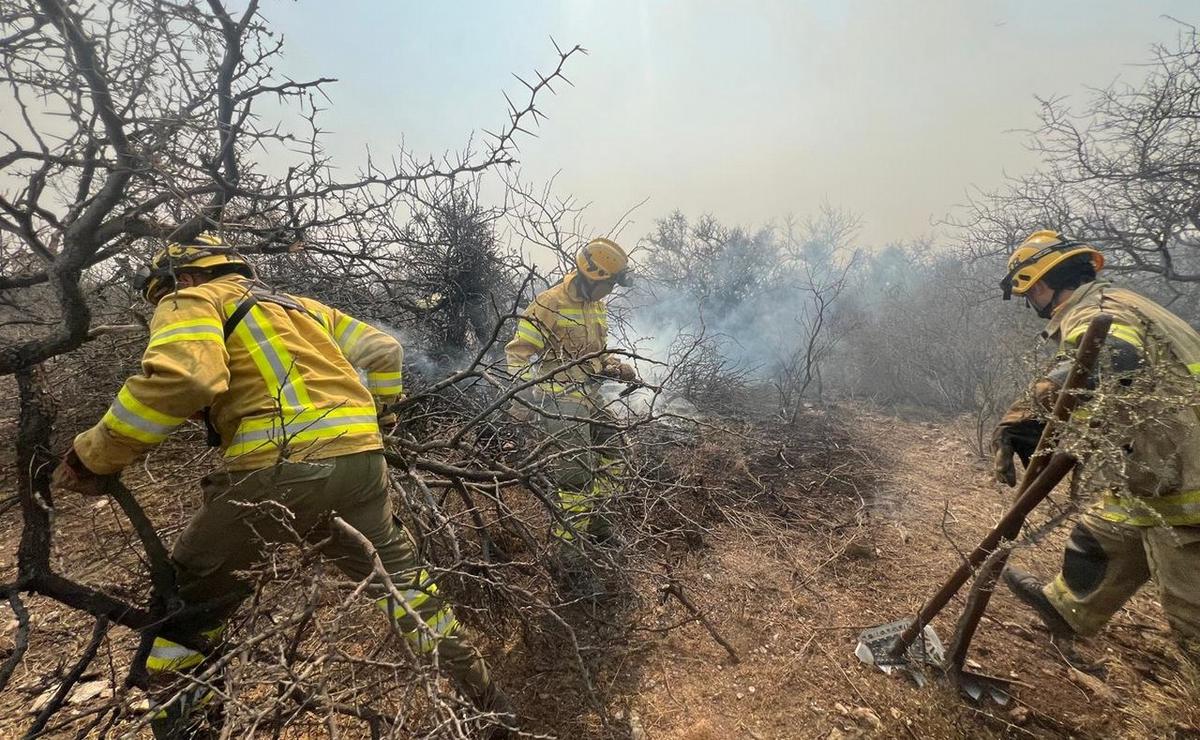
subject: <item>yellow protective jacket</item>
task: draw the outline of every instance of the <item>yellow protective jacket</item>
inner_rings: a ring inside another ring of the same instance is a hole
[[[1107,343],[1109,350],[1136,352],[1136,369],[1126,375],[1125,389],[1117,389],[1111,417],[1101,420],[1117,454],[1099,454],[1084,461],[1084,480],[1101,489],[1101,499],[1094,512],[1106,520],[1138,526],[1200,525],[1200,335],[1183,320],[1149,299],[1101,280],[1080,287],[1057,309],[1042,336],[1059,344],[1059,360],[1071,359],[1091,319],[1101,312],[1114,316]],[[1109,362],[1116,366],[1115,354]]]
[[[540,385],[541,390],[556,394],[577,394],[589,385],[599,380],[605,368],[620,362],[618,357],[600,355],[571,366],[562,367],[581,357],[606,350],[608,321],[605,301],[583,301],[575,298],[570,287],[577,273],[571,272],[561,282],[538,294],[518,322],[514,337],[505,347],[509,371],[516,377],[527,379],[562,368],[551,380]]]
[[[315,300],[276,294],[288,307],[272,301],[266,290],[254,289],[261,296],[224,340],[224,323],[251,292],[252,282],[234,274],[169,294],[157,306],[151,322],[149,343],[142,359],[142,373],[128,379],[100,423],[77,436],[73,445],[82,462],[95,474],[114,474],[164,439],[187,418],[208,407],[228,468],[238,470],[262,469],[282,460],[320,459],[382,448],[376,405],[396,400],[402,393],[403,348],[393,337]],[[362,384],[355,368],[366,371],[367,385]]]

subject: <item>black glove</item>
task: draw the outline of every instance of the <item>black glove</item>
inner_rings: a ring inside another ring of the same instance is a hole
[[[1014,454],[1020,457],[1023,465],[1027,468],[1045,426],[1044,422],[1035,419],[1004,426],[995,436],[993,463],[993,474],[996,480],[1009,486],[1015,486],[1017,481],[1015,465],[1013,459]]]

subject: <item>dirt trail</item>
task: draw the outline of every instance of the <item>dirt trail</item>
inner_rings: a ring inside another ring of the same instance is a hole
[[[1065,662],[1045,631],[1004,589],[998,593],[975,641],[972,658],[984,672],[1013,678],[1017,702],[1006,708],[968,705],[940,685],[918,690],[904,678],[890,678],[864,667],[850,654],[860,629],[912,614],[959,559],[955,549],[969,549],[1001,515],[1008,497],[988,476],[987,466],[968,450],[966,429],[903,420],[860,409],[845,409],[862,420],[857,432],[864,446],[875,450],[879,481],[875,490],[862,491],[865,504],[850,523],[819,539],[804,531],[752,533],[722,527],[712,539],[711,548],[693,561],[686,576],[724,634],[741,651],[742,663],[733,666],[705,631],[694,625],[669,636],[642,668],[643,686],[632,710],[646,737],[700,740],[709,738],[980,737],[1107,737],[1200,736],[1197,715],[1185,716],[1176,705],[1188,702],[1187,692],[1173,693],[1172,677],[1161,667],[1171,662],[1154,654],[1164,648],[1165,624],[1151,594],[1142,593],[1100,638],[1080,646],[1082,656],[1105,665],[1104,680],[1081,675]],[[1066,525],[1038,547],[1017,551],[1013,561],[1046,577],[1055,572]],[[959,599],[935,624],[943,640],[949,637],[962,603]]]

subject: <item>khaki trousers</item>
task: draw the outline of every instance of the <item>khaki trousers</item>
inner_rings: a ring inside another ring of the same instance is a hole
[[[574,531],[600,541],[608,536],[612,530],[606,510],[613,496],[619,492],[625,470],[623,440],[614,421],[589,399],[563,395],[539,394],[539,405],[543,412],[540,421],[542,431],[554,439],[549,474],[557,488],[558,505],[563,518],[571,524],[570,528],[554,523],[551,533],[561,541],[574,540]]]
[[[1151,578],[1158,585],[1161,603],[1172,629],[1188,640],[1200,640],[1200,527],[1138,527],[1106,521],[1093,513],[1084,513],[1072,533],[1065,549],[1061,573],[1042,591],[1077,633],[1086,636],[1094,634]]]
[[[181,595],[187,603],[200,603],[233,594],[248,596],[252,588],[236,573],[258,564],[268,543],[303,541],[320,545],[322,553],[353,580],[360,581],[372,574],[372,560],[359,543],[329,524],[332,516],[338,515],[370,540],[394,583],[421,624],[390,596],[377,580],[367,590],[419,654],[437,652],[443,664],[473,700],[485,700],[492,689],[486,666],[476,649],[467,641],[451,610],[416,555],[413,543],[405,529],[394,519],[389,496],[386,464],[380,451],[371,451],[309,462],[287,462],[260,471],[215,473],[202,479],[204,503],[178,539],[172,553]],[[160,637],[146,665],[150,671],[181,670],[202,663],[202,656]],[[187,631],[209,634],[238,607],[235,602],[201,623],[182,625]]]

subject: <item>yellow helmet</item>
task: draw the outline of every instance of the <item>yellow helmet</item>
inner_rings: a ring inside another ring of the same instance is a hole
[[[249,278],[254,277],[253,269],[233,247],[224,245],[218,237],[209,233],[202,233],[187,243],[170,243],[155,253],[148,265],[138,271],[135,286],[147,301],[153,303],[174,286],[176,271],[183,268],[198,269],[212,269],[228,264],[227,272],[235,272]]]
[[[612,279],[618,285],[628,285],[632,282],[628,270],[628,258],[624,250],[615,242],[606,238],[595,238],[577,252],[576,259],[576,267],[579,273],[592,280],[599,281]]]
[[[1095,248],[1082,242],[1063,238],[1058,232],[1051,230],[1039,230],[1030,235],[1012,254],[1008,261],[1008,272],[1001,282],[1004,300],[1009,300],[1012,295],[1025,295],[1033,285],[1052,269],[1066,260],[1080,254],[1090,255],[1095,270],[1099,272],[1105,264],[1103,255]]]

